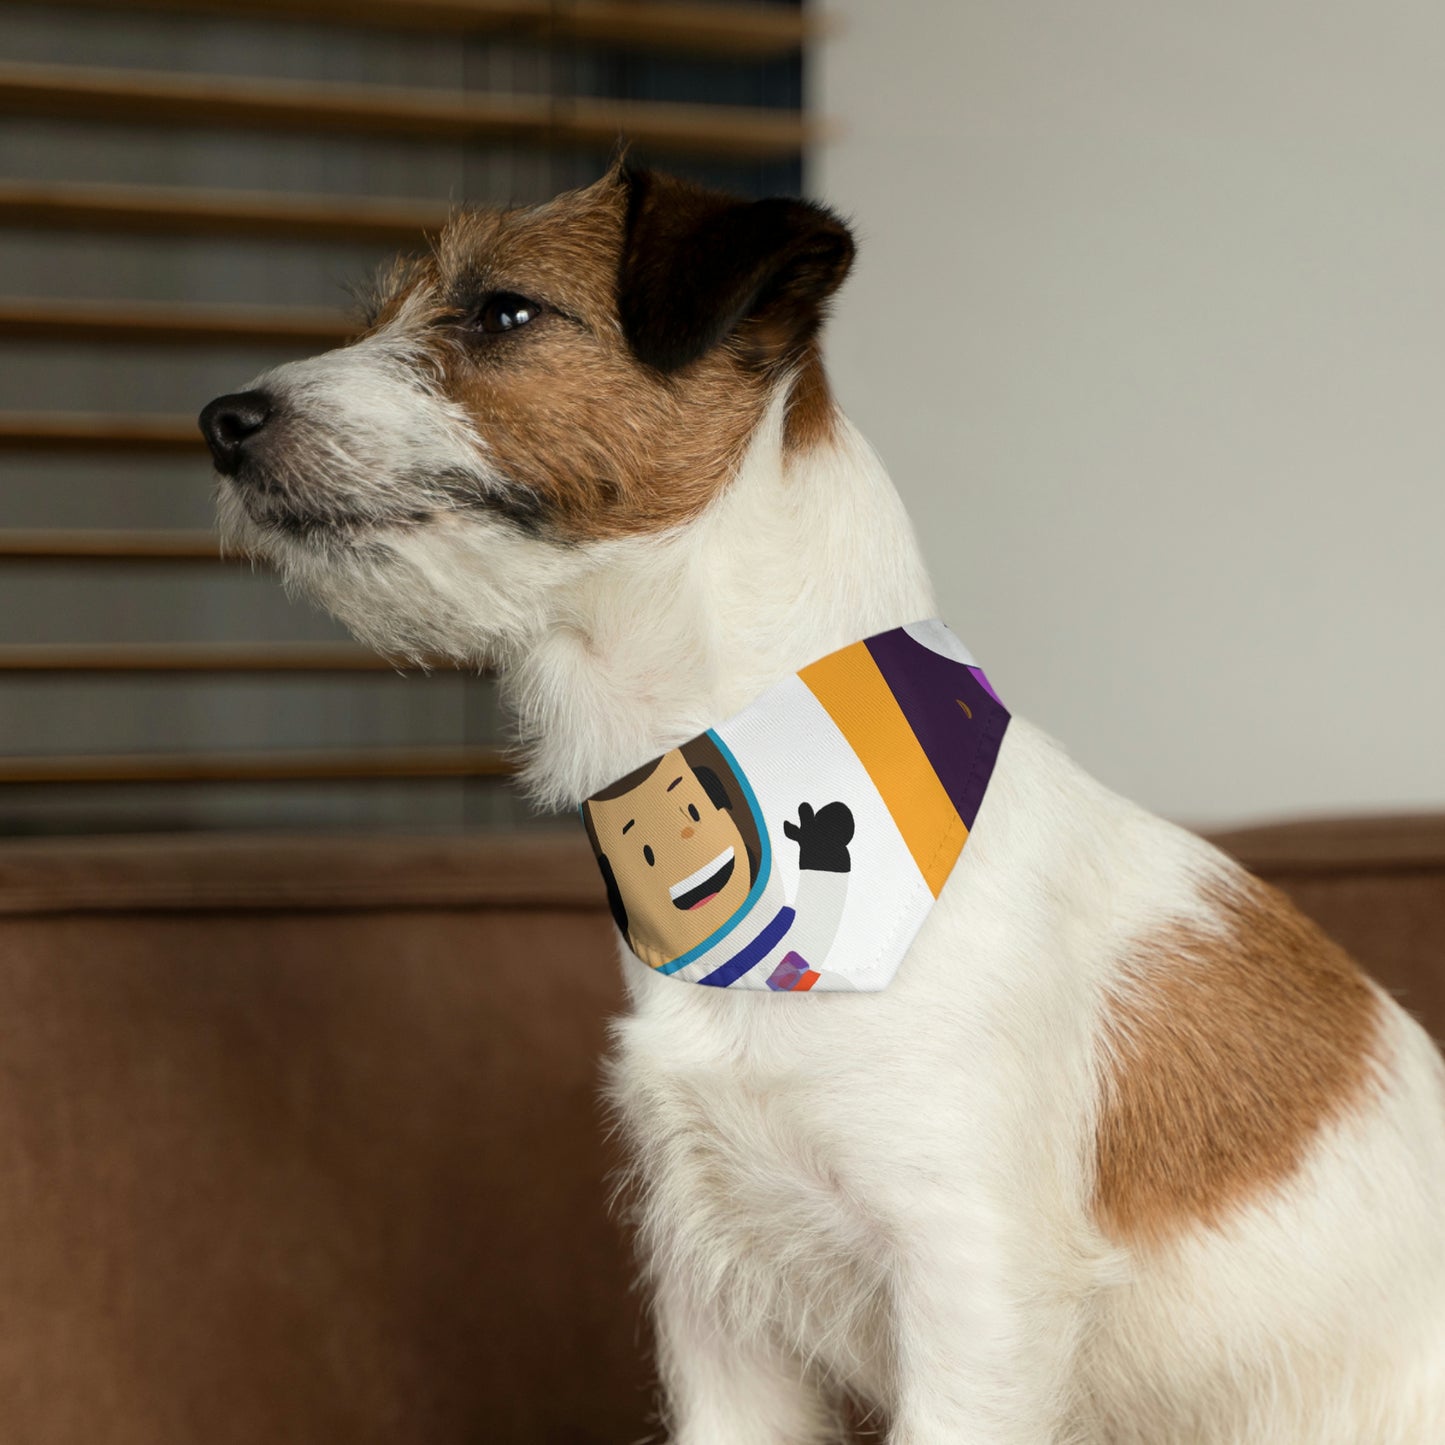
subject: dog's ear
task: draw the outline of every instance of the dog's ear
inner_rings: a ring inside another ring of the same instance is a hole
[[[626,339],[639,360],[663,373],[675,372],[735,335],[743,358],[758,367],[785,363],[800,354],[823,320],[827,301],[846,276],[855,253],[852,237],[844,222],[823,207],[785,197],[747,202],[658,173],[624,167],[618,177],[627,190],[627,209],[618,287],[619,315]]]

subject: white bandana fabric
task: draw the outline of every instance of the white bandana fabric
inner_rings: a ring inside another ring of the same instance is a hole
[[[933,619],[884,632],[831,654],[776,684],[741,713],[602,790],[581,808],[617,923],[639,960],[668,977],[705,986],[781,992],[875,991],[889,984],[969,837],[1010,717],[968,651],[944,624]]]

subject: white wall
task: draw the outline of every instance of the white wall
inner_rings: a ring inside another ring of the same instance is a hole
[[[809,189],[853,218],[863,250],[830,326],[828,352],[839,397],[886,459],[925,540],[944,608],[1015,710],[1050,729],[1101,779],[1167,815],[1201,824],[1317,812],[1445,807],[1445,8],[1437,3],[1128,0],[830,0],[842,31],[822,47],[810,99],[845,130],[813,166]]]

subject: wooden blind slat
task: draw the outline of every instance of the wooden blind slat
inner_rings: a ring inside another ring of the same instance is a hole
[[[357,325],[345,313],[317,308],[266,309],[247,306],[196,306],[187,304],[0,298],[0,338],[50,341],[166,344],[219,344],[243,346],[332,347],[356,333]]]
[[[403,201],[356,198],[321,199],[265,192],[11,181],[0,181],[0,225],[144,234],[164,233],[203,236],[245,236],[276,240],[333,240],[395,246],[410,246],[446,225],[448,207]]]
[[[332,831],[100,835],[0,840],[0,916],[216,910],[257,912],[416,908],[582,909],[606,918],[606,904],[593,855],[579,827],[564,826],[532,834],[478,832],[469,834]]]
[[[16,530],[0,530],[0,561],[200,561],[212,563],[222,560],[217,537],[206,531]],[[249,561],[245,557],[227,560]]]
[[[586,43],[758,58],[795,54],[804,44],[825,34],[827,28],[798,9],[779,6],[733,6],[717,4],[640,4],[630,0],[559,0],[554,27],[560,37]],[[546,0],[537,0],[534,9],[551,8]]]
[[[659,152],[758,160],[795,157],[820,133],[800,114],[788,111],[654,102],[624,102],[584,97],[494,96],[426,89],[232,78],[220,76],[13,63],[0,65],[0,113],[193,127],[276,130],[310,133],[386,134],[414,139],[463,143],[488,141],[609,150],[623,137]]]
[[[478,747],[417,748],[164,754],[98,754],[0,757],[0,784],[71,784],[349,781],[392,779],[449,779],[511,776],[515,765],[498,749]]]
[[[195,417],[182,416],[75,413],[0,413],[0,450],[31,450],[49,452],[84,452],[89,451],[199,454],[205,450]]]
[[[792,54],[823,28],[793,7],[644,0],[57,0],[75,7],[177,11],[337,24],[359,27],[481,35],[504,35],[512,38],[679,51],[707,55],[763,58]]]

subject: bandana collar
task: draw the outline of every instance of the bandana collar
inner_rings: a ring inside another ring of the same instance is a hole
[[[944,624],[934,619],[884,632],[834,652],[777,683],[742,712],[599,791],[580,810],[603,876],[614,918],[638,960],[660,974],[705,986],[785,992],[879,990],[889,983],[963,850],[993,771],[1010,715],[967,650]]]

